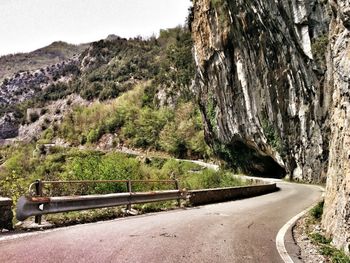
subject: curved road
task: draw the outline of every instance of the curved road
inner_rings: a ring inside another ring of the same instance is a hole
[[[88,224],[50,230],[28,234],[21,234],[14,237],[0,237],[0,262],[5,263],[26,262],[70,262],[176,262],[254,262],[265,263],[282,262],[275,245],[275,239],[278,231],[288,220],[320,199],[322,193],[318,187],[298,184],[285,183],[280,181],[277,185],[282,189],[277,192],[258,197],[235,201],[192,208],[180,209],[172,211],[118,219],[111,221]]]

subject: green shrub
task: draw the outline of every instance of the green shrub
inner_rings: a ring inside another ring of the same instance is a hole
[[[35,112],[31,112],[29,115],[29,119],[30,123],[34,123],[35,122],[39,119],[39,115],[38,113],[34,111]]]
[[[40,163],[39,159],[33,157],[34,145],[29,144],[27,145],[21,145],[10,147],[7,151],[6,161],[3,165],[1,169],[0,176],[0,196],[12,197],[15,203],[19,196],[23,195],[27,192],[29,184],[33,181],[35,177],[34,173],[35,169]]]
[[[314,219],[319,220],[322,218],[323,212],[324,201],[319,202],[311,211],[310,210],[311,215]]]
[[[86,138],[87,142],[92,143],[97,142],[100,137],[100,134],[98,129],[91,129]]]
[[[312,240],[317,243],[324,244],[330,244],[332,240],[332,239],[327,238],[322,235],[319,233],[312,233],[309,235]]]
[[[329,257],[333,263],[350,263],[350,258],[344,252],[333,247],[329,245],[322,245],[320,249],[320,253],[325,256]]]
[[[238,186],[245,185],[244,181],[239,178],[234,177],[231,172],[223,171],[216,171],[209,169],[205,169],[201,172],[197,173],[196,172],[187,174],[181,180],[184,187],[188,189],[203,189],[214,188],[225,187]]]

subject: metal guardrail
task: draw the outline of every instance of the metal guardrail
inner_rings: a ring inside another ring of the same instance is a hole
[[[18,201],[16,209],[16,218],[21,221],[26,219],[31,216],[40,216],[46,214],[92,209],[135,204],[172,200],[186,199],[187,195],[187,191],[175,190],[171,190],[167,191],[144,192],[130,193],[125,193],[101,195],[95,195],[66,197],[26,197],[22,196]]]
[[[41,215],[54,213],[74,211],[125,205],[130,209],[132,204],[136,204],[172,200],[177,200],[180,206],[180,200],[189,198],[191,205],[199,205],[227,201],[256,196],[273,192],[278,190],[276,183],[265,183],[258,185],[223,188],[194,190],[190,191],[180,190],[178,182],[174,180],[101,180],[99,181],[37,181],[31,185],[30,190],[35,184],[36,196],[22,196],[18,201],[16,209],[16,216],[18,220],[22,221],[31,216],[36,216],[36,223],[40,224]],[[94,183],[117,183],[127,183],[127,188],[129,192],[125,193],[119,193],[103,195],[72,196],[52,197],[43,197],[43,188],[45,184]],[[149,192],[132,192],[132,182],[153,183],[161,182],[166,183],[174,183],[176,190],[159,191]]]
[[[29,186],[29,196],[23,196],[19,198],[16,208],[16,218],[21,221],[26,219],[31,216],[35,216],[35,221],[37,224],[41,224],[41,216],[47,214],[74,211],[117,206],[123,205],[127,205],[127,210],[130,210],[132,204],[136,204],[172,200],[178,200],[178,204],[180,205],[180,199],[187,199],[187,190],[179,190],[179,184],[177,180],[92,180],[70,181],[45,181],[37,180]],[[126,183],[128,193],[120,193],[101,195],[73,196],[51,197],[44,197],[43,192],[44,186],[50,184],[95,184],[98,183]],[[174,184],[176,190],[144,192],[132,192],[132,183],[159,183]],[[33,186],[35,186],[35,196],[31,195]]]

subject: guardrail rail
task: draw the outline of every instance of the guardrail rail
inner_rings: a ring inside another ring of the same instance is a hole
[[[177,180],[105,180],[59,181],[42,181],[38,180],[29,186],[29,194],[35,185],[35,195],[23,196],[19,198],[16,208],[16,217],[20,222],[32,216],[35,216],[35,222],[41,225],[41,215],[48,214],[84,210],[90,209],[112,207],[116,206],[127,205],[127,210],[130,210],[132,204],[137,204],[162,201],[174,200],[178,200],[178,205],[181,206],[181,199],[188,199],[192,205],[200,205],[226,201],[257,196],[273,192],[278,190],[276,183],[271,183],[261,182],[262,184],[249,186],[209,189],[193,190],[189,191],[180,189],[179,184]],[[43,195],[43,190],[46,185],[50,184],[54,185],[59,184],[91,184],[93,183],[125,183],[128,192],[107,194],[76,196],[59,196],[51,197]],[[132,192],[132,183],[156,183],[173,184],[176,190],[153,191],[147,192]]]
[[[60,181],[45,181],[37,180],[29,186],[29,196],[23,196],[19,198],[16,208],[16,217],[20,222],[31,216],[35,216],[35,221],[37,224],[41,224],[41,216],[45,214],[84,210],[99,208],[103,208],[116,206],[127,205],[127,210],[130,210],[132,204],[137,204],[173,200],[178,200],[178,205],[180,205],[180,199],[187,199],[187,190],[179,190],[179,184],[177,180],[94,180]],[[118,193],[99,195],[73,196],[49,197],[42,196],[45,185],[68,184],[95,184],[97,183],[125,183],[128,192],[124,193]],[[132,183],[148,183],[146,184],[157,183],[172,184],[175,186],[176,190],[142,192],[132,192]],[[35,195],[31,195],[33,186],[35,189]]]

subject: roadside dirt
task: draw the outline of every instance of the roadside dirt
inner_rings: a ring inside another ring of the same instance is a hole
[[[308,214],[297,221],[296,225],[293,229],[293,236],[295,241],[300,248],[300,257],[302,262],[309,263],[327,263],[332,261],[320,254],[318,246],[312,243],[312,242],[308,235],[309,232],[322,232],[321,226],[318,224],[310,224],[308,221]]]

